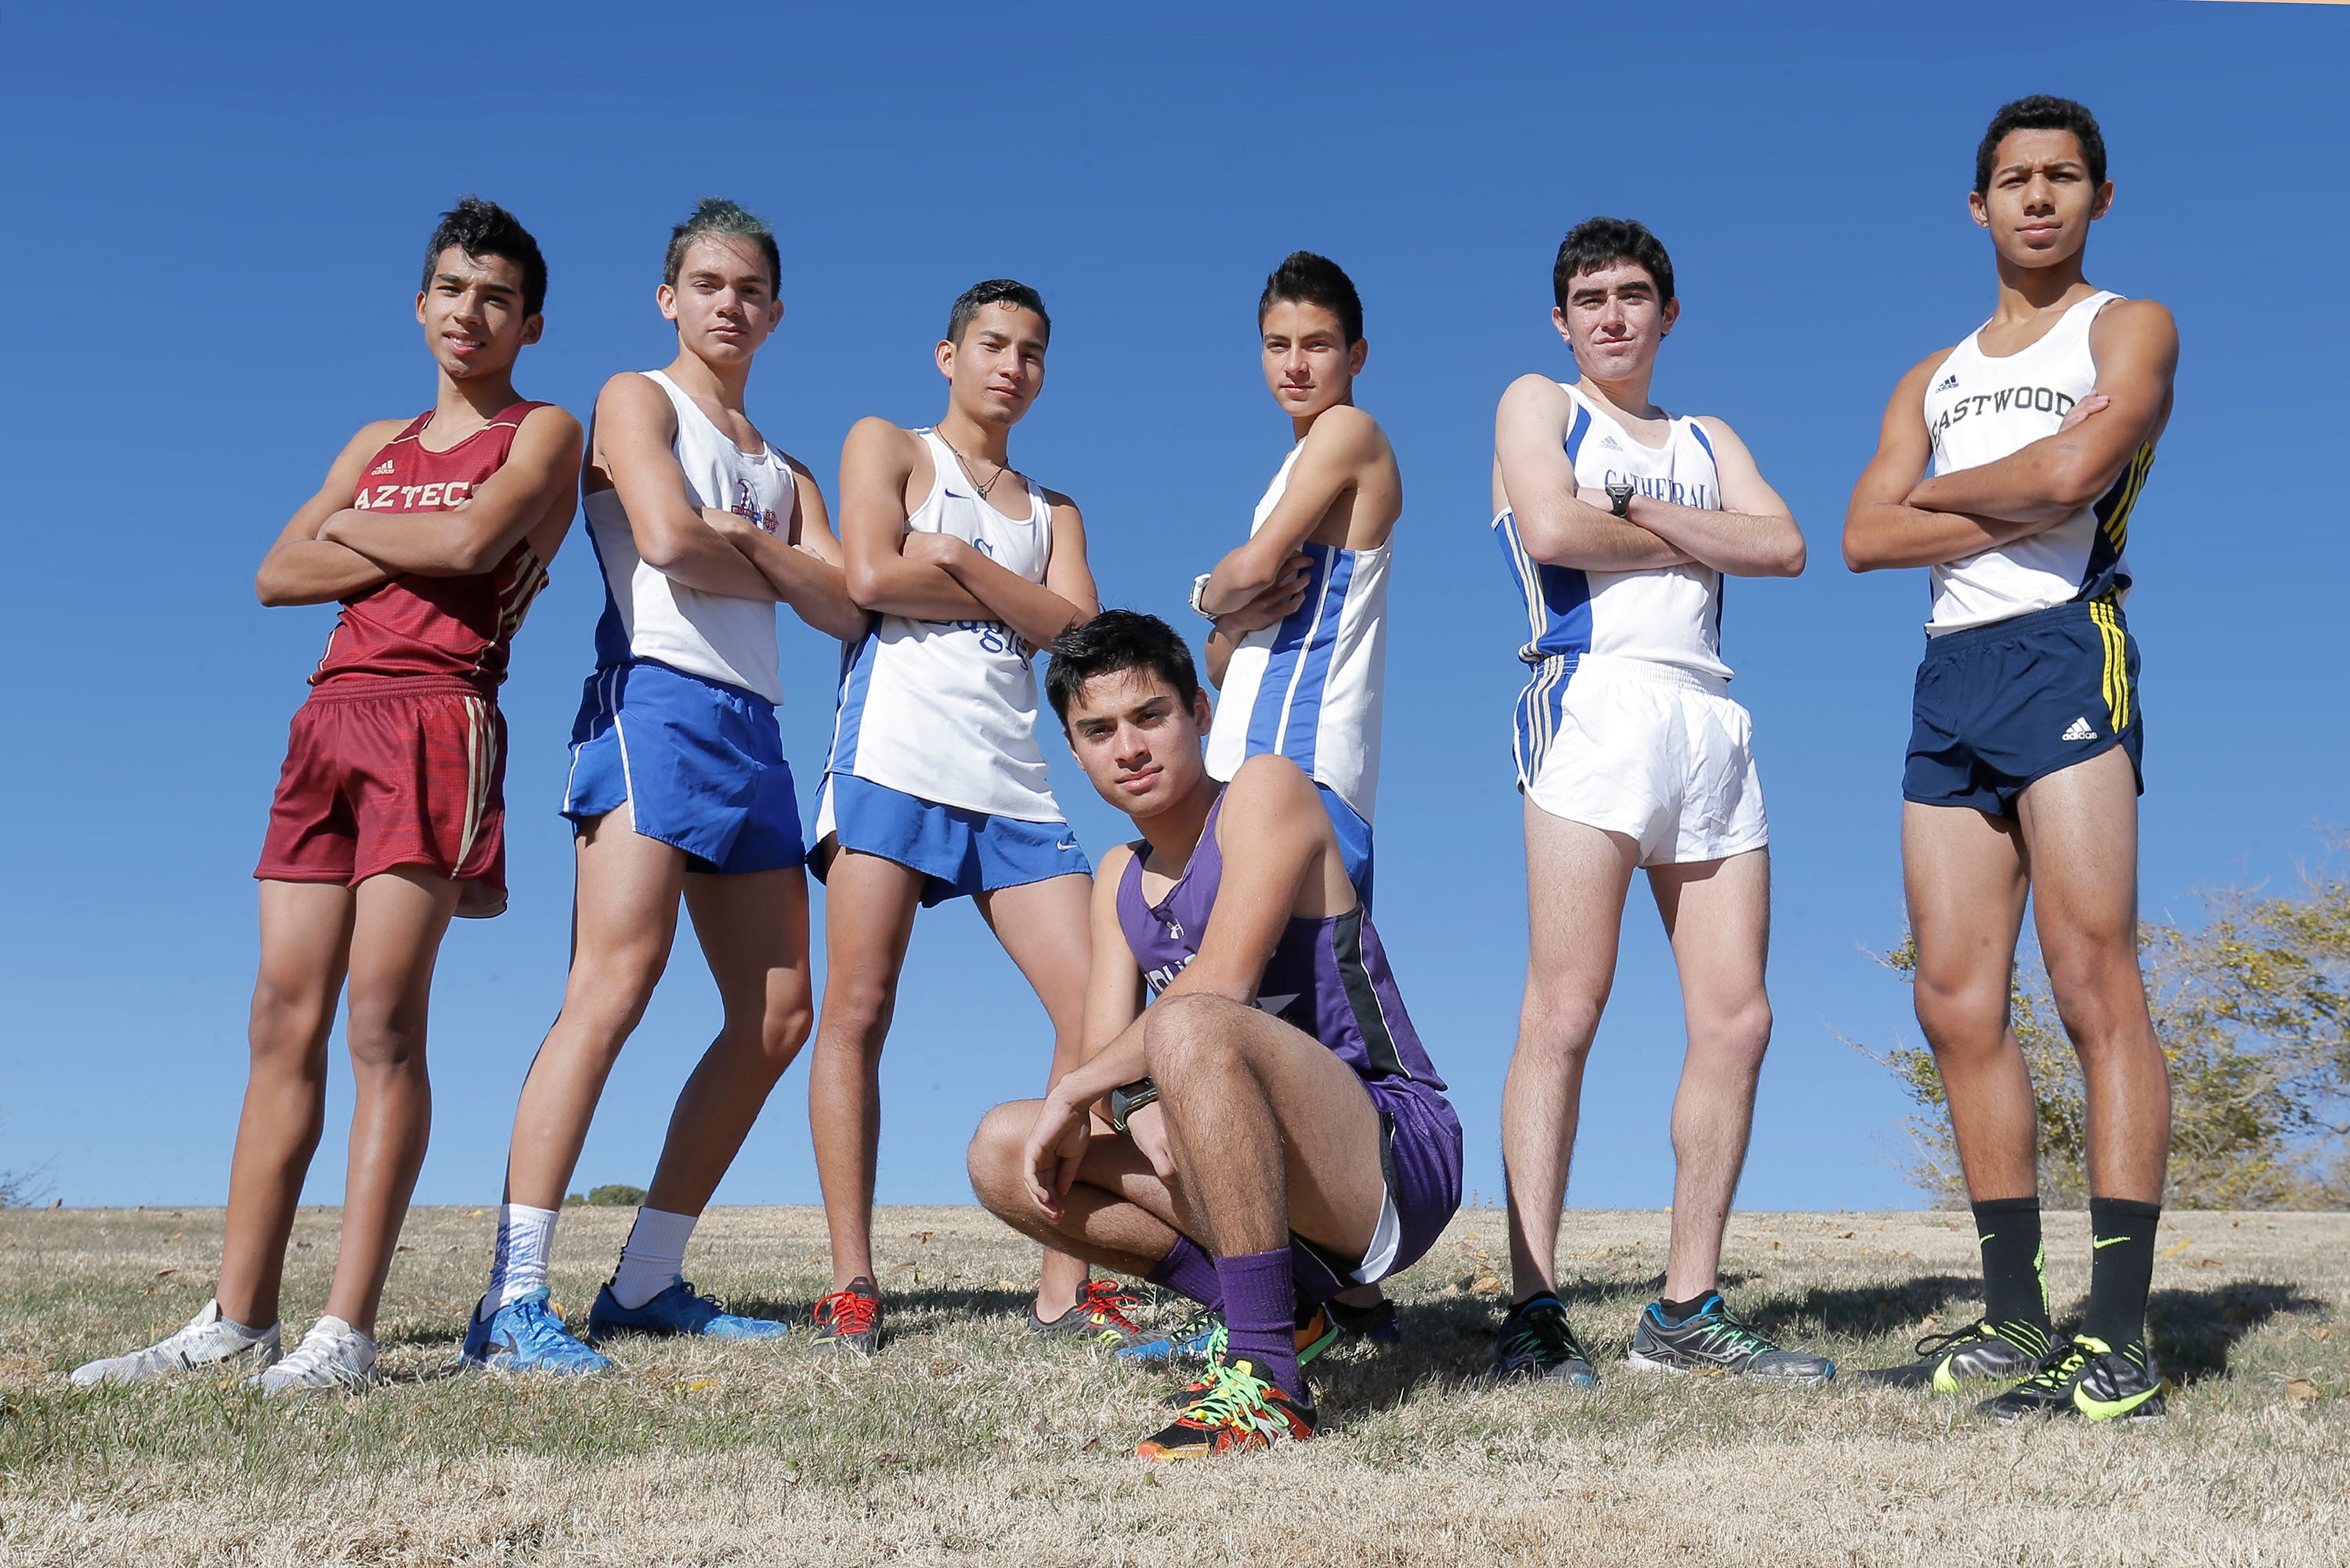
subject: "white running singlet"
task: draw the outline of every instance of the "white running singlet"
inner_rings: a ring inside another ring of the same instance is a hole
[[[1380,755],[1388,584],[1393,534],[1385,545],[1363,551],[1310,543],[1301,546],[1313,563],[1304,602],[1281,623],[1248,634],[1232,652],[1207,745],[1207,768],[1213,777],[1228,783],[1248,758],[1269,753],[1288,757],[1367,822],[1372,819]],[[1302,444],[1291,452],[1254,511],[1251,533],[1260,530],[1282,498]]]
[[[604,573],[608,601],[596,632],[598,668],[608,669],[644,657],[690,674],[743,688],[779,705],[784,699],[776,645],[776,601],[709,593],[676,582],[641,558],[617,490],[588,493],[584,504],[590,540]],[[773,533],[790,526],[796,500],[794,475],[782,455],[767,445],[756,453],[743,452],[662,371],[641,372],[666,393],[676,410],[677,431],[672,450],[698,505],[734,512]]]
[[[2102,290],[2075,304],[2036,342],[2011,356],[1993,358],[1981,351],[1980,328],[1951,351],[1929,379],[1922,408],[1932,445],[1930,473],[1937,476],[1992,462],[2057,432],[2066,411],[2095,389],[2096,370],[2090,347],[2091,327],[2104,306],[2123,296]],[[2131,578],[2123,555],[2128,516],[2154,458],[2151,444],[2141,448],[2106,493],[2053,529],[1931,568],[1932,610],[1926,629],[1931,636],[1999,621],[2065,603],[2126,596]]]
[[[1035,733],[1037,704],[1032,647],[1013,629],[996,621],[930,621],[881,614],[856,643],[845,646],[837,713],[827,772],[848,774],[934,804],[1034,822],[1066,821],[1050,789],[1045,760]],[[962,539],[1000,566],[1033,583],[1043,584],[1052,548],[1051,508],[1038,485],[1029,482],[1030,511],[1024,520],[1007,517],[980,496],[948,445],[928,429],[920,431],[934,469],[931,491],[908,519],[909,533],[939,533]]]

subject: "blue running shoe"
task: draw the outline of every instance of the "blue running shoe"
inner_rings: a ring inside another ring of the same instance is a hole
[[[471,1318],[461,1355],[463,1363],[488,1370],[568,1375],[597,1373],[611,1368],[613,1362],[576,1338],[548,1303],[548,1293],[542,1288],[497,1310],[486,1322],[480,1318],[477,1307]]]
[[[599,1290],[589,1314],[588,1340],[599,1341],[618,1333],[633,1333],[661,1336],[690,1335],[725,1338],[765,1338],[785,1335],[789,1326],[785,1322],[729,1314],[712,1297],[698,1292],[680,1276],[660,1293],[636,1309],[623,1307],[614,1297],[608,1283]]]
[[[1148,1366],[1174,1365],[1204,1365],[1221,1353],[1226,1325],[1220,1313],[1202,1309],[1169,1331],[1113,1349],[1112,1355],[1120,1362]]]

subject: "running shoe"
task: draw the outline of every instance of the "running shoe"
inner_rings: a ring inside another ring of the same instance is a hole
[[[1555,1379],[1581,1388],[1596,1387],[1596,1377],[1589,1354],[1572,1330],[1563,1303],[1554,1293],[1543,1292],[1513,1307],[1503,1319],[1496,1336],[1492,1376],[1501,1379]]]
[[[306,1334],[294,1352],[246,1381],[246,1386],[270,1397],[306,1391],[362,1392],[381,1380],[376,1371],[378,1348],[375,1339],[354,1329],[344,1320],[331,1315],[322,1316]]]
[[[537,1373],[560,1376],[592,1374],[610,1369],[614,1363],[577,1338],[549,1303],[548,1292],[543,1287],[497,1309],[486,1321],[477,1310],[472,1314],[460,1355],[464,1364],[492,1371]]]
[[[811,1312],[816,1346],[821,1349],[870,1355],[878,1351],[881,1334],[881,1303],[871,1280],[860,1276],[847,1286],[819,1298]]]
[[[700,1336],[718,1338],[771,1338],[788,1333],[789,1323],[727,1313],[714,1297],[699,1293],[680,1276],[658,1294],[637,1308],[623,1307],[613,1295],[608,1282],[600,1289],[591,1308],[587,1338],[593,1343],[623,1332],[660,1336]]]
[[[1114,1357],[1122,1362],[1148,1366],[1184,1366],[1206,1364],[1221,1353],[1225,1328],[1221,1314],[1211,1308],[1200,1308],[1172,1329],[1113,1351]]]
[[[243,1373],[268,1367],[281,1358],[281,1328],[275,1324],[255,1335],[224,1319],[215,1299],[185,1326],[152,1345],[120,1355],[92,1361],[75,1369],[69,1376],[74,1386],[139,1384],[167,1376],[219,1368]]]
[[[1294,1398],[1277,1385],[1258,1376],[1252,1362],[1244,1360],[1216,1362],[1200,1386],[1201,1392],[1181,1407],[1173,1422],[1138,1445],[1137,1456],[1151,1461],[1211,1458],[1268,1448],[1278,1440],[1306,1441],[1315,1435],[1318,1418],[1310,1398]]]
[[[1860,1381],[1906,1388],[1929,1387],[1939,1393],[1955,1393],[1968,1381],[2006,1381],[2033,1374],[2050,1348],[2047,1336],[2033,1324],[2005,1324],[1996,1326],[1980,1320],[1952,1332],[1924,1336],[1915,1343],[1913,1361],[1889,1367],[1863,1370],[1854,1375]]]
[[[1393,1301],[1383,1298],[1367,1307],[1356,1307],[1336,1299],[1325,1303],[1330,1316],[1341,1329],[1352,1335],[1379,1343],[1397,1343],[1402,1338],[1399,1311]]]
[[[1718,1293],[1710,1293],[1694,1314],[1678,1323],[1668,1322],[1657,1303],[1643,1310],[1626,1362],[1636,1369],[1742,1376],[1793,1386],[1816,1386],[1833,1379],[1835,1366],[1828,1357],[1781,1348],[1731,1315]]]
[[[1143,1299],[1112,1279],[1089,1279],[1080,1287],[1074,1305],[1049,1322],[1038,1316],[1032,1301],[1028,1313],[1027,1327],[1031,1334],[1050,1336],[1075,1336],[1121,1354],[1152,1337],[1134,1321],[1132,1314],[1143,1306]]]
[[[2104,1342],[2087,1335],[2076,1335],[2054,1347],[2033,1376],[1975,1407],[1978,1414],[2010,1422],[2036,1417],[2077,1417],[2092,1420],[2152,1421],[2165,1418],[2167,1382],[2153,1369],[2142,1343],[2116,1352]]]

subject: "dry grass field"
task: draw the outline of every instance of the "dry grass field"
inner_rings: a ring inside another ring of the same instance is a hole
[[[2155,1297],[2156,1345],[2179,1386],[2168,1422],[2142,1429],[1985,1427],[1957,1400],[1844,1386],[1795,1393],[1610,1370],[1662,1265],[1662,1215],[1578,1212],[1568,1216],[1570,1306],[1604,1363],[1597,1392],[1492,1386],[1482,1378],[1502,1250],[1500,1216],[1472,1211],[1395,1289],[1405,1306],[1405,1343],[1334,1352],[1315,1381],[1333,1434],[1310,1445],[1217,1465],[1151,1471],[1129,1458],[1166,1380],[1117,1369],[1078,1346],[1032,1342],[1020,1318],[1033,1255],[973,1209],[884,1210],[879,1225],[893,1341],[876,1361],[840,1363],[794,1338],[771,1345],[621,1342],[619,1376],[558,1385],[448,1374],[484,1264],[493,1221],[481,1209],[419,1211],[392,1278],[382,1334],[394,1383],[367,1397],[269,1404],[215,1383],[84,1393],[68,1387],[68,1367],[176,1327],[207,1296],[220,1215],[205,1210],[0,1212],[0,1563],[101,1564],[980,1563],[1112,1565],[1205,1562],[1373,1563],[2340,1563],[2350,1521],[2350,1216],[2182,1213],[2168,1218]],[[1739,1215],[1726,1263],[1733,1304],[1787,1342],[1827,1348],[1850,1368],[1897,1358],[1918,1332],[1970,1319],[1974,1242],[1962,1215]],[[800,1312],[823,1280],[821,1216],[797,1209],[715,1211],[694,1243],[696,1281],[748,1311]],[[556,1299],[580,1318],[629,1214],[574,1210],[565,1219]],[[337,1214],[303,1214],[287,1290],[298,1329],[324,1293]],[[2050,1251],[2060,1312],[2085,1290],[2087,1246],[2080,1216],[2052,1216]]]

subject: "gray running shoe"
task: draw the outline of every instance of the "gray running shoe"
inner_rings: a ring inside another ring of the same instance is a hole
[[[241,1372],[267,1368],[280,1359],[281,1330],[276,1324],[252,1336],[225,1320],[215,1299],[184,1327],[153,1345],[112,1357],[93,1361],[76,1368],[70,1378],[75,1386],[137,1384],[169,1376],[215,1369]]]
[[[1113,1279],[1089,1278],[1078,1290],[1075,1304],[1051,1321],[1041,1319],[1031,1303],[1027,1325],[1031,1334],[1042,1336],[1075,1336],[1114,1352],[1124,1352],[1149,1338],[1131,1315],[1145,1305],[1143,1299]]]
[[[1954,1332],[1922,1337],[1914,1345],[1915,1360],[1890,1367],[1864,1370],[1854,1375],[1858,1380],[1905,1388],[1929,1388],[1941,1393],[1957,1393],[1963,1383],[1973,1381],[2008,1381],[2025,1378],[2035,1373],[2050,1347],[2047,1335],[2030,1324],[2004,1324],[1995,1326],[1981,1320]]]
[[[1826,1357],[1781,1348],[1732,1316],[1718,1293],[1709,1293],[1696,1313],[1677,1324],[1666,1321],[1657,1303],[1643,1310],[1626,1362],[1636,1369],[1744,1376],[1791,1386],[1817,1386],[1832,1379],[1835,1365]]]
[[[272,1397],[300,1391],[362,1392],[376,1384],[377,1342],[338,1317],[323,1315],[307,1333],[294,1352],[249,1380],[247,1386]]]
[[[1564,1305],[1554,1293],[1543,1292],[1513,1307],[1503,1319],[1496,1336],[1492,1376],[1498,1379],[1555,1379],[1581,1388],[1596,1387],[1596,1374],[1588,1354],[1569,1325]]]

